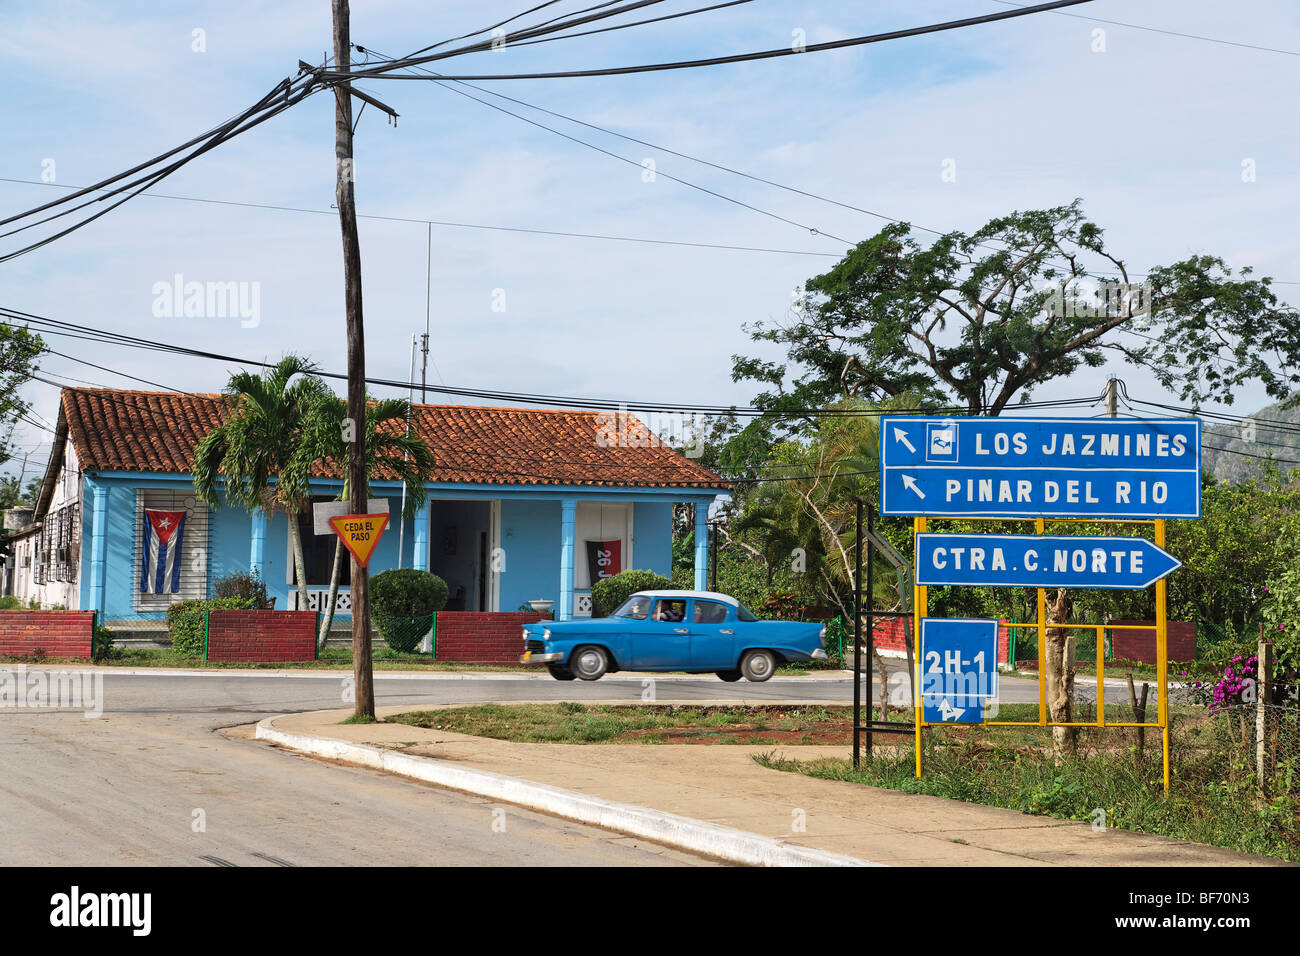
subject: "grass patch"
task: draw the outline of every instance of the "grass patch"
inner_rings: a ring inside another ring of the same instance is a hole
[[[389,722],[518,742],[595,744],[602,743],[717,743],[777,745],[802,743],[846,745],[851,741],[851,707],[769,705],[740,707],[663,705],[615,706],[564,702],[557,704],[486,705],[404,713],[385,719]]]
[[[374,716],[354,713],[343,720],[339,721],[339,724],[373,724],[378,722]]]
[[[1174,714],[1171,792],[1163,794],[1159,731],[1148,731],[1145,757],[1138,760],[1133,729],[1084,732],[1078,756],[1056,764],[1048,757],[1048,728],[945,728],[927,732],[923,751],[924,777],[917,779],[910,745],[884,750],[855,770],[847,757],[792,761],[773,753],[754,756],[758,763],[772,769],[999,807],[1063,819],[1176,838],[1289,861],[1300,861],[1300,797],[1285,779],[1276,796],[1257,799],[1252,757],[1230,722],[1190,711]],[[1006,706],[999,719],[1027,719],[1008,715]]]

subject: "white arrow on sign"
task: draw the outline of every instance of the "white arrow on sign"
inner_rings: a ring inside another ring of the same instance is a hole
[[[902,481],[905,487],[916,493],[921,499],[925,499],[926,495],[919,487],[915,478],[907,475],[902,475]]]
[[[910,452],[915,453],[916,449],[909,440],[905,432],[900,428],[895,425],[894,432],[896,441],[902,443]]]
[[[939,708],[943,721],[954,720],[964,714],[964,709],[955,708],[948,699],[944,698],[940,703]]]

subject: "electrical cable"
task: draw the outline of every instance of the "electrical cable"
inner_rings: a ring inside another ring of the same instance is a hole
[[[1092,0],[1055,0],[1047,3],[922,26],[808,45],[798,49],[787,48],[691,60],[583,70],[506,74],[448,76],[444,79],[483,81],[523,79],[546,79],[609,76],[698,68],[826,51],[965,28],[1044,12],[1085,3]],[[331,79],[349,79],[377,77],[402,80],[421,80],[427,78],[393,71],[475,49],[465,48],[442,55],[408,58],[371,67],[364,71],[344,73],[321,70],[318,75]],[[637,6],[631,4],[607,15],[614,15]]]

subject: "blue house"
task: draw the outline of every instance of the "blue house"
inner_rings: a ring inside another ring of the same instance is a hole
[[[674,503],[694,504],[696,588],[706,586],[708,507],[727,487],[718,476],[666,446],[640,421],[626,413],[417,404],[411,423],[438,461],[424,507],[411,519],[402,520],[402,486],[392,481],[372,481],[371,498],[386,499],[391,521],[370,562],[371,574],[400,566],[434,571],[450,586],[448,610],[517,612],[529,600],[552,600],[557,619],[591,614],[591,582],[623,568],[645,568],[669,575]],[[295,515],[225,506],[209,509],[194,492],[192,474],[195,446],[227,413],[228,406],[219,395],[68,388],[62,393],[52,454],[31,532],[20,543],[14,590],[24,600],[98,611],[103,623],[130,628],[163,621],[172,601],[211,596],[215,581],[234,571],[259,570],[278,608],[296,608],[298,601],[287,522],[298,521],[304,545],[310,608],[324,607],[336,539],[318,532],[310,511]],[[313,483],[314,501],[336,501],[342,487],[338,476],[323,473]],[[346,570],[338,614],[349,616]]]

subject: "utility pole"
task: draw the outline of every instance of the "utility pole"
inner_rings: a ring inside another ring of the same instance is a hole
[[[431,287],[431,236],[432,222],[427,222],[426,251],[426,325],[422,340],[422,365],[421,382],[422,404],[427,403],[427,396],[426,392],[429,345]]]
[[[1107,380],[1105,391],[1106,411],[1107,416],[1113,418],[1117,418],[1117,398],[1118,386],[1117,379],[1112,377]]]
[[[361,268],[354,188],[353,120],[350,83],[341,83],[334,88],[336,103],[336,199],[341,227],[344,263],[348,382],[347,387],[347,415],[351,433],[347,466],[351,512],[358,514],[366,513],[368,493],[365,457],[366,390]],[[374,696],[371,649],[368,571],[352,557],[351,572],[352,636],[355,715],[374,718]],[[337,72],[350,72],[350,13],[348,0],[332,0],[334,52]]]

